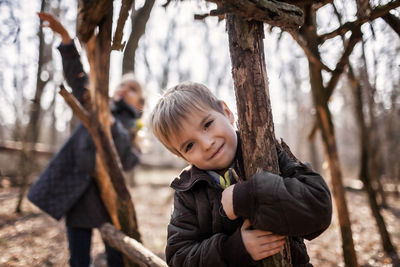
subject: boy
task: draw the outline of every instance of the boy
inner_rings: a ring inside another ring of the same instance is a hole
[[[254,266],[259,261],[280,251],[284,243],[284,236],[289,236],[293,266],[311,266],[303,238],[312,239],[321,234],[330,224],[332,211],[330,192],[322,177],[306,166],[290,158],[281,148],[277,147],[280,171],[280,176],[264,171],[256,174],[248,180],[243,175],[240,139],[233,127],[234,117],[225,102],[218,100],[204,85],[188,82],[184,82],[166,91],[154,109],[151,116],[151,126],[156,137],[173,153],[186,160],[190,164],[170,186],[175,190],[174,201],[174,209],[168,228],[168,237],[166,249],[166,258],[169,266]],[[238,183],[232,178],[233,172],[226,171],[232,168],[244,181]]]
[[[53,217],[58,220],[65,215],[70,255],[70,266],[90,266],[90,254],[92,230],[111,220],[101,198],[99,190],[93,178],[95,167],[95,147],[92,139],[86,128],[80,124],[68,140],[54,157],[28,193],[29,200]],[[141,87],[132,74],[125,74],[114,95],[110,105],[110,109],[113,117],[111,131],[124,170],[131,170],[139,162],[139,154],[131,140],[136,133],[135,126],[136,122],[140,117],[144,102]],[[48,22],[45,26],[61,36],[61,44],[58,48],[61,54],[65,77],[72,90],[75,97],[82,102],[88,94],[87,85],[87,76],[83,69],[78,52],[73,41],[64,27],[57,19],[50,14],[42,12],[38,14],[41,20]],[[105,244],[108,266],[123,266],[123,260],[121,254],[116,250]]]

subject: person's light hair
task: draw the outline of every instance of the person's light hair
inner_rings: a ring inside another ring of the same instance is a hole
[[[176,155],[181,156],[179,152],[171,146],[171,137],[175,135],[181,128],[181,124],[191,112],[198,111],[205,111],[211,109],[224,114],[222,103],[207,87],[201,84],[192,82],[183,82],[167,90],[162,96],[153,110],[150,117],[150,126],[154,134],[166,148]]]
[[[129,72],[127,73],[125,73],[121,78],[121,80],[119,84],[120,85],[129,83],[131,85],[130,89],[136,91],[138,90],[142,91],[142,87],[141,85],[137,80],[134,74],[135,73]]]

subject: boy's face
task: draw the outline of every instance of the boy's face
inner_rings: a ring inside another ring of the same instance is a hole
[[[202,170],[223,170],[229,167],[233,161],[236,153],[237,145],[237,138],[236,133],[233,127],[234,117],[232,113],[223,101],[223,108],[224,114],[212,109],[201,111],[194,111],[189,113],[186,120],[181,122],[181,128],[176,135],[171,137],[171,144],[180,154],[186,161]]]

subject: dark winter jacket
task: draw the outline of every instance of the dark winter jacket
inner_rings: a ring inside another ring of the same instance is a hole
[[[248,180],[236,184],[233,194],[234,213],[240,217],[232,222],[223,213],[221,202],[221,196],[223,189],[204,171],[192,166],[182,171],[179,177],[172,182],[171,187],[175,190],[174,201],[174,210],[168,228],[168,237],[166,251],[166,258],[169,266],[211,266],[253,266],[257,264],[246,251],[242,239],[240,229],[244,218],[250,219],[253,227],[289,237],[293,266],[311,266],[303,239],[312,239],[318,236],[330,225],[332,212],[331,195],[328,187],[321,176],[308,167],[291,159],[284,151],[278,148],[280,175],[264,172],[256,174]],[[240,165],[241,159],[240,144],[236,157],[236,166]],[[237,173],[243,173],[238,166]]]
[[[57,220],[66,215],[67,226],[90,228],[97,227],[110,219],[102,201],[97,187],[92,176],[95,166],[95,147],[92,139],[86,128],[80,124],[67,141],[53,158],[28,193],[28,199]],[[138,162],[138,154],[132,150],[128,129],[139,116],[138,112],[122,100],[111,104],[111,111],[116,121],[111,128],[112,136],[125,171],[134,167]],[[62,56],[64,71],[66,79],[73,91],[74,96],[81,102],[84,95],[87,78],[80,61],[80,57],[74,44],[62,45],[59,48]]]

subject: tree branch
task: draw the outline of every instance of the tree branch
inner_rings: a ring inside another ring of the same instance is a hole
[[[208,0],[206,1],[217,3],[218,9],[211,11],[209,15],[216,14],[221,15],[221,13],[233,13],[249,20],[254,20],[267,23],[271,25],[286,28],[298,28],[303,24],[304,18],[303,11],[297,6],[275,0]]]
[[[146,27],[150,14],[156,0],[146,0],[143,6],[133,14],[133,12],[131,16],[131,32],[124,52],[122,66],[122,73],[124,74],[128,72],[134,72],[135,68],[136,52],[140,38],[144,35]]]
[[[160,258],[134,239],[130,238],[120,231],[119,231],[112,225],[108,223],[104,223],[99,229],[102,237],[109,245],[119,250],[120,251],[131,260],[141,266],[156,267],[167,267],[167,264]]]
[[[339,61],[336,65],[336,67],[332,74],[331,78],[328,84],[325,89],[326,93],[325,95],[326,97],[326,101],[328,101],[333,92],[334,88],[335,88],[340,77],[349,61],[349,57],[353,50],[355,46],[359,41],[362,37],[361,29],[359,27],[358,29],[354,29],[340,60]]]
[[[324,5],[333,2],[333,0],[285,0],[281,2],[286,2],[286,3],[299,6],[303,5],[312,4]]]
[[[113,188],[118,196],[117,201],[118,219],[121,225],[122,230],[124,230],[126,234],[140,241],[140,235],[137,229],[137,223],[134,212],[133,205],[129,192],[125,185],[125,181],[122,170],[122,166],[115,148],[113,145],[113,140],[108,138],[101,126],[99,121],[95,113],[88,113],[73,95],[67,91],[63,85],[61,87],[60,93],[71,108],[76,116],[80,119],[82,123],[89,131],[92,137],[96,147],[96,151],[100,156],[105,170],[108,174]],[[132,222],[127,221],[126,218],[135,218]],[[129,224],[134,224],[129,227],[125,227],[125,224]]]
[[[123,31],[129,12],[129,11],[134,5],[134,0],[122,0],[122,2],[118,19],[117,26],[115,31],[111,49],[114,50],[122,51],[125,46],[125,41],[122,45],[121,41],[123,36]]]
[[[385,14],[387,15],[382,16],[382,20],[383,18],[389,26],[399,35],[400,38],[400,19],[394,15],[389,13]]]
[[[86,111],[84,107],[81,104],[72,94],[67,91],[63,85],[60,85],[60,92],[59,92],[67,103],[71,108],[72,109],[74,114],[79,118],[83,125],[89,129],[90,127],[90,113]]]
[[[291,30],[286,31],[291,34],[293,39],[294,39],[303,50],[307,57],[309,61],[318,66],[322,69],[328,72],[333,72],[333,70],[332,70],[327,66],[318,58],[313,54],[304,42],[300,39],[298,34],[297,32],[292,30]]]
[[[328,33],[320,35],[318,38],[318,43],[321,44],[327,40],[335,37],[341,35],[343,35],[349,31],[351,31],[357,28],[360,28],[363,24],[367,22],[372,21],[377,18],[382,17],[388,14],[390,10],[391,10],[400,6],[400,0],[395,0],[385,5],[379,6],[373,9],[369,15],[363,18],[361,18],[351,22],[347,22],[336,29]]]
[[[85,43],[90,39],[93,34],[95,29],[107,13],[112,7],[113,1],[106,0],[82,1],[80,0],[82,6],[79,11],[78,16],[78,22],[77,33],[79,40]]]

